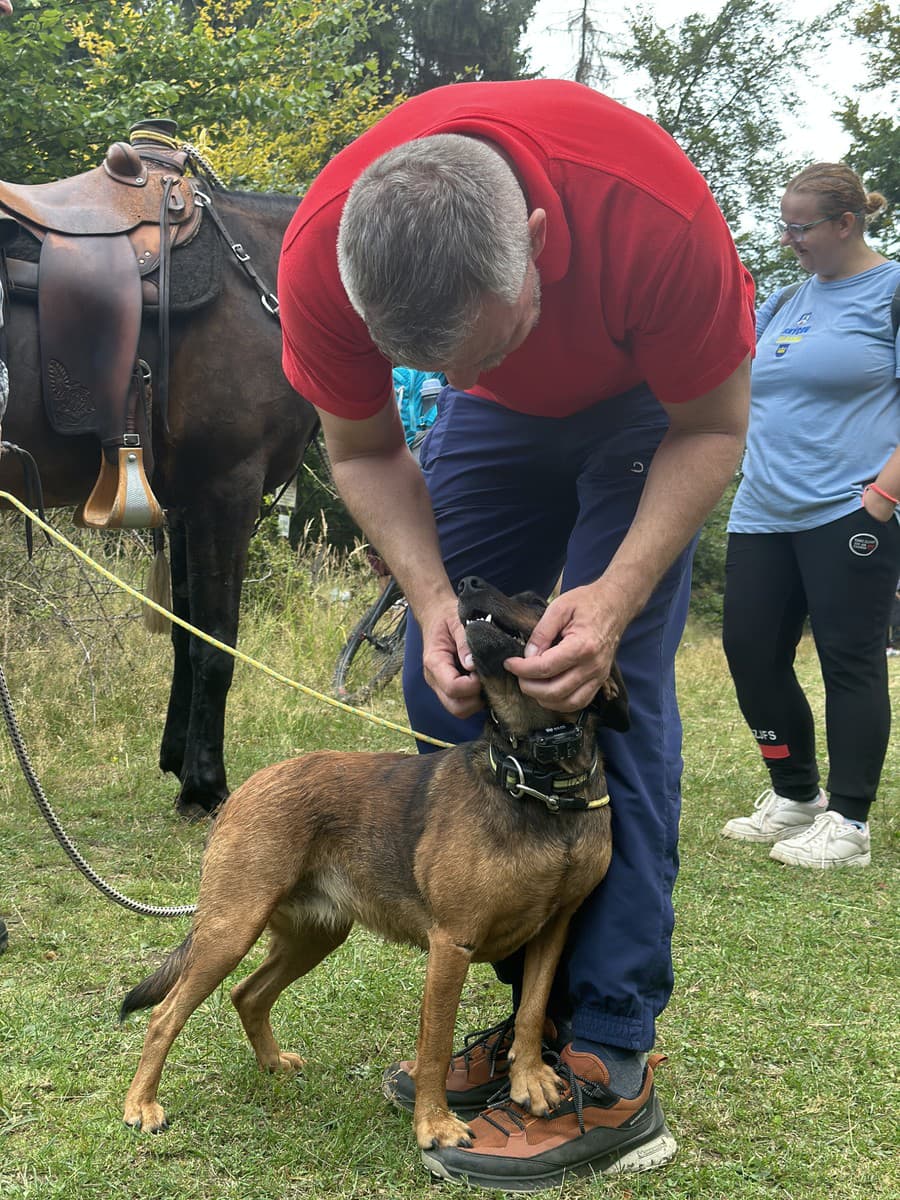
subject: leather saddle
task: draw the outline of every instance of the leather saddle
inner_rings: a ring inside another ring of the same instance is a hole
[[[162,524],[164,515],[146,477],[152,472],[150,369],[137,355],[143,309],[155,299],[159,312],[159,342],[156,384],[157,401],[165,420],[168,367],[168,293],[171,251],[195,238],[203,211],[185,174],[187,155],[176,143],[174,121],[145,121],[133,127],[128,142],[114,142],[100,166],[75,177],[36,186],[0,182],[0,238],[12,221],[40,241],[37,293],[43,397],[50,425],[60,434],[97,434],[102,446],[99,478],[76,518],[85,525],[102,528],[153,527]]]

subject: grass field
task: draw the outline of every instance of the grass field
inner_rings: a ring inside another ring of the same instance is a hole
[[[381,944],[360,930],[308,980],[288,991],[274,1011],[278,1038],[308,1060],[302,1076],[269,1078],[258,1074],[224,986],[199,1009],[172,1050],[161,1092],[172,1126],[164,1136],[145,1137],[123,1127],[120,1108],[142,1045],[146,1013],[117,1025],[118,1001],[185,934],[186,921],[137,917],[107,901],[76,872],[46,827],[21,777],[8,739],[0,736],[0,912],[9,926],[9,949],[0,959],[0,1197],[139,1200],[274,1200],[433,1197],[440,1194],[420,1165],[407,1116],[387,1106],[378,1089],[383,1066],[413,1050],[424,958],[416,951]],[[766,850],[721,839],[724,819],[746,810],[765,785],[761,762],[740,719],[715,632],[692,627],[679,652],[679,683],[686,728],[682,868],[677,888],[676,993],[659,1026],[659,1048],[670,1056],[658,1077],[661,1097],[680,1149],[672,1166],[649,1175],[566,1184],[558,1196],[681,1200],[894,1200],[900,1193],[897,1147],[898,917],[900,894],[900,757],[892,746],[873,823],[873,865],[866,871],[802,872],[769,861]],[[175,816],[173,779],[161,777],[156,760],[168,689],[168,642],[144,634],[130,601],[67,588],[63,552],[55,551],[58,567],[37,582],[21,575],[0,587],[0,657],[33,763],[59,819],[96,870],[127,895],[155,904],[192,902],[205,829]],[[282,556],[267,581],[248,587],[240,648],[307,686],[327,691],[333,660],[359,606],[332,598],[358,589],[361,576]],[[225,752],[232,787],[265,763],[313,748],[409,748],[408,739],[313,700],[239,664],[229,706]],[[458,1022],[460,1034],[506,1016],[506,995],[486,966],[470,973]],[[818,707],[822,693],[810,644],[803,643],[799,668]],[[375,700],[378,713],[403,721],[399,693],[393,689]],[[900,660],[891,661],[893,699],[900,702]],[[55,599],[41,600],[52,574]]]

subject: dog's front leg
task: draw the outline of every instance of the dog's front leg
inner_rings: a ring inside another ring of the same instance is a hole
[[[421,1008],[417,1056],[414,1071],[416,1094],[413,1122],[418,1146],[423,1149],[471,1144],[469,1127],[447,1109],[446,1078],[452,1052],[454,1025],[462,988],[471,959],[471,951],[455,942],[439,927],[430,933],[425,985]]]
[[[516,1012],[514,1041],[510,1051],[510,1094],[513,1101],[536,1115],[545,1115],[560,1102],[560,1080],[552,1068],[543,1062],[541,1040],[547,1005],[554,976],[563,948],[572,910],[568,909],[554,915],[526,946],[521,1001]]]

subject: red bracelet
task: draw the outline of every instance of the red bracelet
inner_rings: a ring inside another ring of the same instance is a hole
[[[895,509],[900,504],[899,500],[874,483],[868,483],[863,490],[863,498],[866,491],[871,490],[894,505]]]

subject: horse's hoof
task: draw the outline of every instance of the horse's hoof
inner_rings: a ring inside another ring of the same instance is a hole
[[[211,813],[198,803],[185,800],[179,797],[175,804],[176,811],[180,817],[188,823],[193,824],[199,823],[210,818]]]

